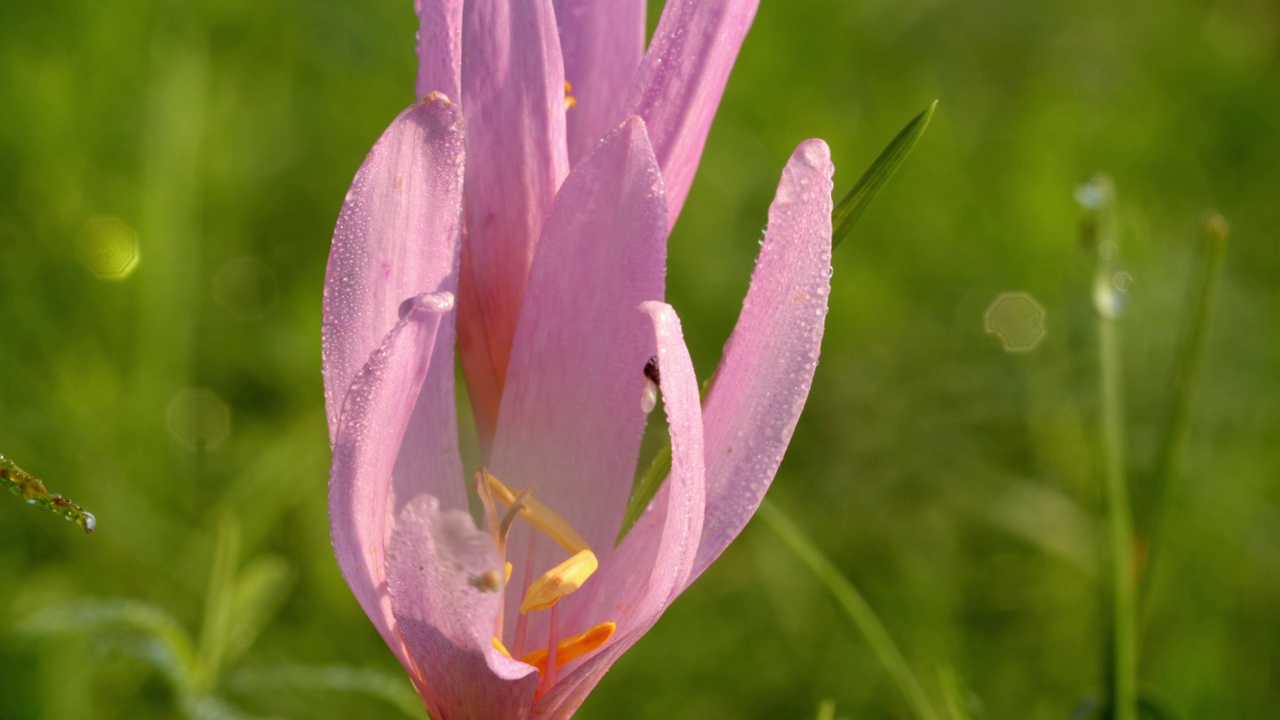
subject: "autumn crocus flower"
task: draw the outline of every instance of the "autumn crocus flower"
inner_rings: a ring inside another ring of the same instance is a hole
[[[323,340],[326,400],[334,455],[330,492],[333,543],[342,570],[358,601],[406,669],[434,719],[569,718],[613,662],[651,627],[668,604],[721,553],[753,514],[776,471],[808,392],[818,355],[829,288],[832,168],[825,143],[802,142],[784,169],[747,299],[706,397],[702,399],[675,310],[663,303],[667,234],[684,201],[719,97],[758,0],[670,0],[646,53],[643,0],[420,0],[418,100],[391,124],[358,172],[338,221],[326,281]],[[634,475],[653,381],[661,388],[673,451],[671,475],[636,526],[615,546]],[[484,469],[464,468],[459,454],[454,381],[454,331],[484,454]],[[480,529],[468,512],[468,487],[474,487],[486,515]]]

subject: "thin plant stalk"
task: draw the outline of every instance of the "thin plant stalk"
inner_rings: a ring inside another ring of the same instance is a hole
[[[860,593],[782,511],[766,498],[758,509],[758,515],[783,541],[810,570],[818,580],[833,596],[871,647],[872,651],[899,690],[916,720],[941,720],[941,716],[932,705],[918,680],[889,634],[872,609]]]
[[[1116,269],[1118,250],[1116,213],[1113,184],[1109,178],[1100,175],[1085,187],[1091,202],[1086,204],[1092,211],[1097,240],[1098,266],[1094,282],[1094,299],[1098,314],[1102,466],[1106,503],[1110,577],[1107,599],[1111,636],[1108,648],[1109,686],[1113,720],[1137,720],[1136,673],[1137,669],[1136,596],[1133,548],[1132,510],[1125,471],[1125,446],[1121,335],[1118,322],[1123,310],[1125,285]]]
[[[1199,272],[1189,293],[1190,309],[1189,318],[1177,356],[1172,383],[1172,401],[1156,459],[1152,477],[1149,522],[1146,534],[1144,561],[1141,568],[1140,600],[1146,596],[1150,583],[1154,558],[1161,545],[1173,500],[1177,493],[1179,474],[1209,329],[1216,305],[1229,231],[1228,223],[1219,213],[1211,212],[1204,217]]]

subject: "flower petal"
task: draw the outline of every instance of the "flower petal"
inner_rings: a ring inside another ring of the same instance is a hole
[[[487,446],[492,434],[509,358],[537,240],[556,191],[568,172],[565,132],[565,96],[562,60],[551,0],[471,0],[464,5],[462,103],[467,119],[467,152],[465,194],[466,239],[463,251],[459,313],[459,349],[482,441]]]
[[[569,159],[572,166],[587,155],[601,138],[624,118],[623,108],[628,88],[644,54],[646,37],[646,0],[555,0],[555,10],[564,62],[565,78],[571,85],[576,104],[566,114]]]
[[[769,212],[767,232],[741,313],[704,402],[707,482],[706,515],[691,583],[741,531],[759,505],[778,468],[808,394],[819,355],[830,288],[831,258],[832,166],[829,149],[820,139],[803,142],[788,161]]]
[[[419,30],[417,35],[416,50],[419,61],[416,89],[417,96],[421,97],[433,92],[440,92],[455,100],[460,99],[462,55],[462,14],[463,0],[415,0],[415,8],[419,18]]]
[[[678,317],[668,304],[647,301],[641,308],[651,316],[655,333],[664,401],[672,443],[672,473],[650,508],[637,523],[607,565],[593,579],[592,602],[572,622],[570,633],[609,619],[618,625],[613,640],[567,675],[539,702],[538,710],[553,718],[568,718],[614,662],[656,623],[657,619],[688,582],[701,529],[704,500],[703,428],[698,386]]]
[[[538,673],[530,666],[510,659],[493,649],[494,625],[501,603],[501,592],[486,578],[501,577],[502,563],[490,536],[477,528],[466,510],[440,510],[440,502],[426,494],[409,503],[397,520],[387,560],[388,582],[395,621],[413,663],[408,671],[432,718],[488,720],[525,720],[532,708]]]
[[[674,225],[690,188],[710,126],[736,56],[754,17],[760,0],[668,0],[650,46],[629,92],[626,113],[640,115],[648,125],[653,146],[662,168],[668,203],[670,224]]]
[[[332,541],[339,565],[354,595],[393,651],[409,667],[404,649],[394,629],[386,593],[384,561],[392,503],[392,471],[421,388],[430,367],[443,314],[452,308],[453,296],[448,293],[420,295],[404,302],[404,317],[394,326],[351,384],[345,400],[334,440],[329,502]]]
[[[419,101],[399,115],[371,150],[355,177],[338,220],[326,273],[322,337],[326,398],[331,441],[336,436],[340,411],[347,390],[369,356],[398,321],[397,311],[401,301],[420,292],[452,291],[456,288],[457,238],[460,221],[463,156],[461,115],[456,105],[442,99]],[[453,340],[451,330],[444,339]]]
[[[643,301],[663,297],[667,227],[661,177],[640,118],[624,120],[569,176],[556,199],[541,238],[512,355],[491,462],[494,474],[511,487],[536,486],[536,497],[571,524],[604,561],[618,530],[633,476],[646,419],[640,404],[644,383],[643,368],[653,353],[652,330],[634,308]],[[543,542],[543,562],[552,558],[557,549]],[[520,552],[514,553],[515,577],[522,577]],[[548,569],[558,561],[536,566]]]

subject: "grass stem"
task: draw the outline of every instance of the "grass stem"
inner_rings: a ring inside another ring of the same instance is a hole
[[[899,690],[916,720],[941,720],[940,716],[930,702],[921,685],[887,631],[863,596],[782,511],[766,498],[759,508],[758,515],[783,541],[813,573],[818,580],[833,596],[868,642],[873,652]]]

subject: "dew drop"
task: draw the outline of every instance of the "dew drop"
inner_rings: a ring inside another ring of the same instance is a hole
[[[646,415],[651,413],[655,408],[657,403],[659,392],[659,388],[653,381],[646,378],[643,391],[641,397],[641,409]]]

